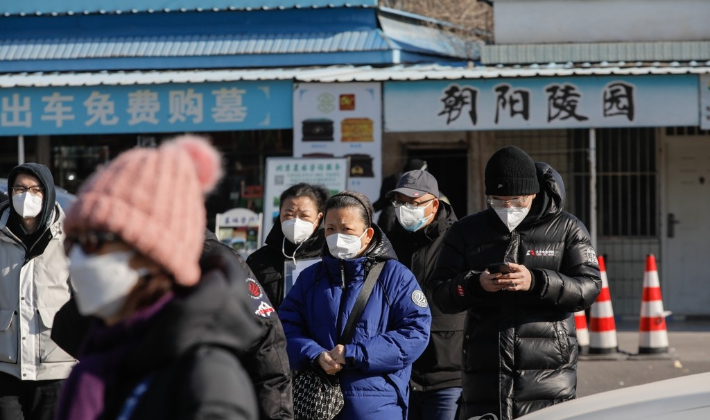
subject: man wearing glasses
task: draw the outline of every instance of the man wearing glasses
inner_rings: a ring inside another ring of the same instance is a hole
[[[64,235],[61,226],[64,215],[56,201],[53,177],[46,166],[35,163],[27,163],[15,167],[10,173],[8,179],[9,200],[0,204],[0,313],[0,419],[52,419],[62,379],[67,377],[76,361],[56,345],[50,338],[55,313],[70,297],[68,263],[63,246]]]
[[[586,228],[576,217],[563,211],[565,192],[561,176],[548,164],[534,162],[522,149],[508,145],[492,155],[485,168],[485,192],[488,197],[488,209],[462,219],[452,226],[445,239],[433,277],[435,284],[434,300],[448,313],[468,310],[463,347],[462,400],[459,405],[460,419],[483,418],[494,420],[514,419],[545,407],[576,398],[577,341],[573,312],[588,308],[599,294],[601,284],[596,255]]]
[[[388,192],[386,196],[392,202],[398,223],[388,235],[400,262],[412,271],[431,303],[431,278],[445,234],[457,219],[451,206],[440,199],[437,179],[426,170],[414,170],[404,173],[394,190]],[[430,305],[432,316],[430,342],[421,357],[414,362],[412,370],[409,415],[409,420],[454,420],[456,411],[456,403],[461,393],[461,352],[465,314],[445,314],[435,305]]]

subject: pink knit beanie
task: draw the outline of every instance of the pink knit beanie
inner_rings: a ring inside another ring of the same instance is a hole
[[[117,234],[128,244],[160,265],[173,276],[178,284],[188,286],[196,284],[201,274],[198,262],[203,246],[206,223],[206,213],[204,205],[204,195],[214,187],[221,176],[220,155],[204,138],[192,135],[185,135],[164,143],[156,149],[136,148],[121,154],[106,167],[96,172],[79,190],[78,199],[69,210],[65,222],[65,231],[68,236],[86,231],[102,231]]]

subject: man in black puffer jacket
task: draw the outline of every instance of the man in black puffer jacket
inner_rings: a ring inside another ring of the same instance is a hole
[[[489,202],[488,209],[462,219],[453,225],[446,236],[433,278],[436,284],[435,300],[444,311],[451,313],[468,310],[463,349],[463,388],[459,419],[468,419],[489,414],[490,420],[510,420],[550,405],[576,398],[577,343],[573,312],[588,308],[599,294],[601,284],[596,255],[586,228],[576,217],[563,211],[564,187],[560,174],[547,164],[535,162],[518,147],[508,146],[496,152],[485,167],[485,184]],[[508,274],[490,273],[487,266],[505,261],[512,272]]]

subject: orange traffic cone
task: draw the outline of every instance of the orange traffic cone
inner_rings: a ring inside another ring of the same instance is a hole
[[[664,311],[660,286],[657,269],[656,261],[654,255],[651,254],[647,256],[646,267],[643,280],[643,289],[641,311],[640,317],[639,354],[641,356],[651,355],[662,358],[669,358],[668,352],[669,346],[666,322],[665,317],[671,314],[669,311]]]
[[[586,354],[589,352],[589,348],[590,340],[585,311],[574,312],[575,319],[575,323],[577,332],[577,339],[579,350],[579,354]]]
[[[613,309],[609,290],[604,258],[599,255],[598,260],[602,282],[602,286],[600,294],[591,308],[590,321],[590,340],[589,355],[588,359],[605,360],[624,360],[628,356],[619,352]]]

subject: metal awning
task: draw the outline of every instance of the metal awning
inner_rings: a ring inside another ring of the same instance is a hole
[[[83,14],[113,14],[179,12],[204,12],[244,10],[263,10],[297,8],[369,7],[377,7],[377,0],[241,0],[237,2],[228,0],[123,0],[119,2],[99,2],[92,0],[66,0],[59,2],[48,2],[44,0],[25,0],[21,1],[9,2],[3,8],[3,15],[32,16],[51,15],[49,16]]]
[[[627,76],[642,75],[666,75],[705,74],[710,73],[710,62],[681,65],[628,67],[611,66],[603,67],[534,66],[517,68],[509,67],[461,67],[441,65],[399,65],[380,68],[369,66],[340,66],[275,69],[195,70],[185,71],[80,72],[58,73],[21,73],[0,75],[0,88],[21,87],[141,85],[181,83],[195,83],[243,81],[292,80],[296,82],[350,82],[446,80],[534,77],[594,76],[623,75]]]

